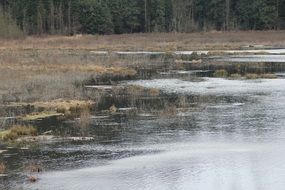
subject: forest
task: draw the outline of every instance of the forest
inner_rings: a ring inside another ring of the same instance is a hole
[[[54,34],[68,35],[79,34],[114,34],[152,32],[186,32],[207,31],[216,30],[220,31],[239,30],[276,30],[285,28],[285,0],[79,0],[0,0],[0,36],[7,34],[13,34],[18,35],[21,33],[29,35]]]

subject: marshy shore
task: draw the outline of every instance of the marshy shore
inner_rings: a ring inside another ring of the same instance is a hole
[[[191,94],[187,95],[175,94],[179,91],[164,91],[159,85],[152,87],[147,86],[147,81],[156,79],[163,81],[170,78],[178,78],[181,84],[204,82],[212,78],[223,78],[220,80],[237,80],[241,81],[285,78],[281,75],[285,70],[284,57],[285,35],[282,31],[269,31],[265,32],[235,32],[223,33],[219,32],[184,34],[141,34],[98,36],[80,36],[64,37],[60,36],[32,37],[15,40],[0,40],[0,155],[5,153],[9,148],[23,150],[36,148],[41,149],[41,144],[93,142],[102,138],[99,134],[107,134],[111,137],[115,136],[120,127],[120,123],[135,118],[161,118],[165,119],[181,113],[186,114],[189,107],[195,111],[204,109],[196,105],[229,100],[241,102],[248,101],[237,97],[200,95]],[[13,170],[0,160],[0,174],[5,175]],[[89,129],[93,125],[113,128],[109,131],[100,131],[101,129]],[[273,61],[266,61],[258,56],[272,56]],[[33,182],[38,180],[33,175],[29,174],[29,180]],[[175,87],[177,82],[171,81]],[[181,88],[188,89],[182,85]]]

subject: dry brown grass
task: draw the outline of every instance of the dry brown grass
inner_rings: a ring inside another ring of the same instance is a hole
[[[214,71],[216,72],[212,75],[215,77],[220,78],[224,78],[228,77],[229,74],[226,70],[222,69],[220,70]]]
[[[76,63],[41,63],[39,59],[37,63],[30,63],[10,62],[6,60],[0,63],[0,100],[8,102],[15,101],[29,101],[48,100],[62,98],[71,98],[82,97],[82,89],[85,82],[93,78],[103,75],[124,77],[136,75],[136,70],[125,67],[114,67],[116,66],[106,67],[101,65]]]
[[[246,79],[275,79],[278,77],[274,74],[270,73],[257,74],[253,73],[248,73],[246,74],[245,75]]]
[[[215,32],[199,33],[161,33],[139,34],[108,35],[102,36],[96,36],[88,35],[67,37],[65,36],[49,36],[38,38],[40,37],[28,37],[22,40],[0,40],[0,49],[69,49],[110,50],[114,51],[119,50],[149,50],[157,51],[190,50],[209,50],[216,49],[220,50],[225,49],[236,49],[242,46],[252,44],[258,44],[284,46],[285,44],[285,33],[282,31],[250,31],[226,32]]]
[[[67,99],[76,99],[84,96],[83,85],[87,80],[93,79],[101,75],[126,76],[132,76],[136,75],[135,67],[147,67],[155,65],[154,62],[145,57],[141,57],[131,56],[126,59],[114,54],[108,56],[92,54],[92,51],[101,50],[105,50],[110,52],[119,50],[122,51],[161,51],[170,52],[178,50],[211,50],[238,49],[242,46],[254,44],[259,44],[279,46],[285,46],[285,33],[282,31],[268,31],[254,32],[248,31],[246,32],[230,32],[226,33],[220,32],[196,33],[185,34],[177,33],[126,34],[122,35],[118,35],[96,36],[88,35],[68,37],[64,36],[28,37],[24,39],[10,40],[0,40],[0,102],[22,102],[47,101],[60,98]],[[158,58],[156,62],[164,62],[163,58]],[[159,94],[154,91],[149,94]]]
[[[152,96],[153,97],[161,95],[160,94],[160,90],[155,88],[149,88],[151,89],[147,89],[147,92],[148,96]]]
[[[137,85],[130,85],[125,88],[121,90],[125,91],[124,92],[128,94],[134,96],[153,96],[151,97],[159,96],[160,94],[160,90],[155,88],[145,88],[141,86]],[[123,92],[119,92],[122,93],[123,93]]]
[[[109,109],[110,113],[113,114],[117,112],[118,108],[114,105],[112,105]]]
[[[16,71],[21,71],[23,76],[30,77],[31,77],[38,74],[44,74],[58,72],[56,73],[76,72],[78,73],[83,72],[87,74],[109,74],[116,75],[125,76],[129,75],[132,76],[136,75],[136,70],[130,68],[118,67],[107,67],[91,64],[79,64],[81,63],[75,64],[40,64],[28,63],[24,64],[20,63],[11,63],[13,64],[5,63],[0,64],[0,69],[3,70],[12,71],[18,72]]]
[[[25,115],[21,117],[20,118],[24,121],[33,121],[47,119],[45,118],[58,117],[63,116],[63,114],[55,112],[56,111],[44,111],[40,112],[35,112]]]
[[[38,177],[34,176],[29,176],[28,179],[29,182],[32,183],[36,183],[38,181]]]
[[[58,100],[54,100],[43,102],[39,102],[39,101],[31,103],[11,103],[10,106],[24,107],[30,107],[34,108],[35,111],[31,113],[21,116],[19,118],[25,121],[30,121],[41,120],[47,118],[54,117],[63,118],[67,118],[80,116],[81,118],[81,114],[85,114],[87,111],[89,113],[95,104],[96,103],[90,100],[72,100],[56,99]]]
[[[261,73],[260,78],[267,79],[274,79],[278,78],[276,74],[268,73],[264,73],[266,74],[262,74]]]
[[[0,133],[0,139],[4,140],[5,141],[12,141],[17,139],[18,138],[25,136],[35,136],[37,135],[37,131],[34,127],[30,126],[27,126],[15,125],[8,130]]]
[[[47,102],[38,102],[32,103],[32,105],[39,108],[43,108],[46,110],[53,110],[59,112],[57,113],[69,114],[72,112],[80,112],[83,110],[90,110],[95,103],[92,101],[74,100],[69,100],[57,99],[59,100],[54,100]]]
[[[43,169],[42,165],[38,164],[29,164],[25,166],[24,169],[26,172],[35,173],[39,173],[43,171]]]

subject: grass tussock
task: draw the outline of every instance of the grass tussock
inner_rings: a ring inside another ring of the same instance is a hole
[[[222,69],[220,70],[216,70],[213,75],[215,77],[219,78],[223,78],[236,79],[248,79],[252,80],[257,79],[274,79],[278,78],[276,74],[270,73],[261,73],[263,74],[255,73],[244,73],[246,74],[235,73],[231,74],[226,71],[227,70]]]
[[[257,74],[253,73],[249,73],[245,74],[246,79],[253,79],[251,80],[258,79],[275,79],[278,77],[274,74],[270,73]]]
[[[33,107],[36,110],[43,110],[41,111],[35,112],[22,116],[21,119],[25,121],[33,121],[40,120],[53,117],[62,117],[67,118],[79,116],[83,113],[81,112],[86,112],[86,111],[90,112],[95,103],[92,101],[74,100],[70,100],[56,99],[58,100],[54,100],[45,102],[36,102],[28,104],[29,103],[14,103],[10,105],[29,107]]]
[[[260,77],[264,79],[274,79],[278,78],[276,74],[268,73],[266,74],[261,74]]]
[[[226,70],[222,69],[223,70],[218,70],[214,72],[213,76],[219,78],[225,78],[229,76],[229,74]]]
[[[155,96],[159,96],[160,94],[160,90],[155,88],[151,88],[147,90],[148,96],[155,97]]]
[[[37,134],[37,129],[31,126],[26,126],[16,125],[14,126],[8,130],[0,133],[0,139],[2,139],[4,141],[13,141],[21,137],[28,136],[36,136]]]
[[[236,74],[232,74],[228,77],[231,79],[238,79],[242,78],[242,75],[238,73],[234,73]]]
[[[26,172],[35,173],[39,173],[43,171],[43,169],[42,165],[38,164],[29,164],[25,166],[24,169]]]
[[[253,73],[247,73],[246,75],[245,73],[245,78],[248,79],[257,79],[261,77],[257,74]]]
[[[59,100],[54,100],[46,102],[37,102],[30,104],[33,106],[39,109],[54,111],[57,113],[61,113],[67,115],[69,115],[73,113],[78,113],[85,110],[89,110],[93,107],[95,103],[93,101],[75,100],[69,100],[57,99]]]
[[[114,105],[112,105],[109,109],[110,113],[113,114],[117,112],[118,108]]]
[[[96,66],[92,69],[94,69],[94,71],[100,74],[111,74],[117,76],[135,76],[137,74],[136,70],[128,68],[118,67],[113,67],[107,68],[99,66]]]
[[[147,88],[137,85],[131,85],[127,86],[124,90],[127,94],[134,96],[149,96],[153,97],[161,95],[160,94],[160,90],[155,88]]]
[[[38,181],[38,177],[34,176],[29,176],[28,179],[29,182],[32,183],[36,183]]]

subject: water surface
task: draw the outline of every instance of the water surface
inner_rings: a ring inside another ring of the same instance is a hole
[[[182,81],[178,79],[161,79],[131,82],[129,83],[152,88],[158,88],[169,94],[175,94],[209,96],[217,96],[214,102],[199,102],[197,106],[187,108],[174,114],[162,116],[133,118],[123,123],[117,128],[100,127],[104,130],[115,130],[115,136],[111,137],[105,134],[104,141],[83,145],[72,146],[62,149],[58,147],[49,151],[67,151],[71,154],[78,151],[82,152],[86,151],[95,156],[88,157],[88,166],[75,169],[68,169],[64,171],[48,171],[41,175],[38,183],[25,186],[25,189],[128,189],[167,189],[171,190],[240,189],[256,190],[281,189],[285,186],[285,152],[283,148],[285,144],[285,100],[284,79],[248,80],[233,80],[206,78],[201,82]],[[106,155],[102,158],[98,156],[99,152]]]

